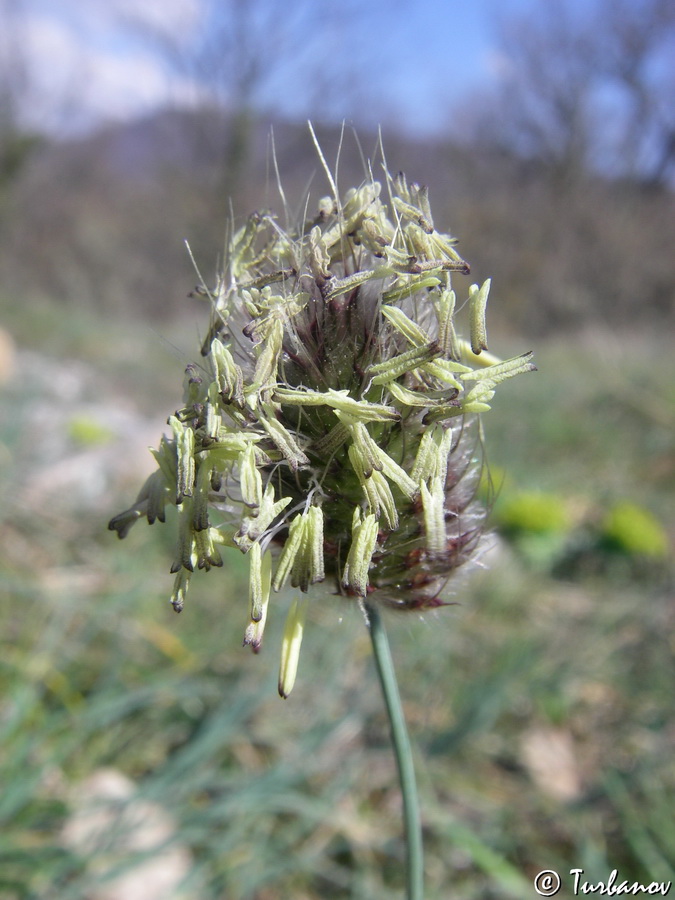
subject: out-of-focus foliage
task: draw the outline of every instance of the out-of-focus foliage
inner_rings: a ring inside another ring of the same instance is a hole
[[[653,514],[648,510],[628,501],[622,501],[613,506],[602,520],[600,531],[600,536],[612,550],[631,556],[644,557],[655,559],[664,559],[669,551],[669,543],[667,535],[663,527]]]
[[[268,900],[401,896],[403,889],[397,780],[366,633],[357,608],[340,597],[317,598],[310,608],[299,682],[285,705],[275,695],[276,663],[265,649],[255,658],[241,648],[241,619],[248,611],[246,572],[234,550],[221,579],[205,579],[178,618],[165,600],[173,577],[160,574],[173,540],[159,525],[136,531],[131,555],[104,528],[121,497],[132,497],[160,422],[148,423],[137,409],[180,401],[171,388],[185,363],[166,353],[151,329],[125,330],[66,310],[42,337],[39,353],[18,349],[0,409],[0,777],[0,896],[18,898],[126,897],[119,880],[128,876],[151,897],[147,863],[175,864],[186,898]],[[607,565],[592,542],[576,566],[553,574],[506,535],[497,539],[486,569],[456,588],[457,605],[415,621],[391,615],[389,630],[416,753],[425,829],[428,900],[523,898],[543,865],[565,872],[580,865],[597,882],[615,868],[630,881],[672,880],[675,861],[672,683],[674,679],[672,569],[667,559],[649,569]],[[642,344],[616,344],[624,375],[655,400],[662,419],[627,409],[596,343],[538,342],[538,375],[507,385],[485,424],[494,472],[508,472],[494,509],[525,485],[545,496],[564,497],[574,533],[582,521],[597,523],[627,497],[662,521],[672,541],[673,430],[666,418],[673,362],[655,374]],[[74,441],[74,432],[86,438],[89,423],[103,421],[114,434],[111,442]],[[270,646],[277,642],[284,614],[270,616]]]
[[[107,426],[99,420],[88,415],[80,413],[75,415],[68,423],[67,428],[68,435],[75,445],[83,447],[91,447],[99,445],[104,445],[110,442],[114,435],[113,431]]]
[[[496,502],[493,517],[494,525],[526,562],[557,577],[574,579],[594,571],[605,575],[641,577],[649,580],[658,579],[663,575],[665,561],[671,549],[668,535],[662,523],[649,509],[622,498],[603,511],[601,504],[589,504],[579,497],[568,500],[554,493],[505,490]],[[576,516],[570,513],[576,505]]]
[[[540,534],[564,532],[569,528],[569,519],[564,500],[557,495],[540,492],[521,492],[505,498],[499,505],[498,510],[499,521],[502,529],[508,533],[529,533]]]

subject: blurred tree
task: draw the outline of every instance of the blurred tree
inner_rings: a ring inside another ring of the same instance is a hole
[[[2,24],[0,31],[0,229],[4,221],[11,186],[29,160],[33,151],[41,142],[39,137],[25,127],[22,106],[26,102],[29,89],[29,75],[26,57],[16,24],[21,15],[22,7],[20,0],[0,0],[0,20]]]
[[[602,0],[596,21],[599,51],[597,55],[598,77],[607,81],[609,87],[616,90],[616,135],[613,150],[615,170],[654,185],[672,184],[675,162],[675,4],[670,0],[643,0],[638,4],[628,0]]]
[[[498,143],[510,151],[548,166],[565,180],[578,176],[585,168],[591,149],[592,124],[594,116],[594,98],[588,88],[592,81],[594,64],[589,46],[589,36],[580,31],[578,21],[572,16],[569,5],[559,0],[533,7],[531,16],[503,21],[501,31],[503,77],[495,103],[497,115],[493,117],[493,135]]]
[[[372,77],[385,50],[371,39],[376,32],[377,17],[383,14],[382,3],[364,4],[357,0],[342,0],[341,4],[317,3],[313,0],[301,0],[289,5],[270,0],[204,0],[199,23],[183,32],[170,32],[136,16],[136,27],[164,57],[183,85],[187,77],[193,86],[195,108],[213,108],[213,116],[195,135],[196,140],[205,143],[208,156],[219,160],[213,186],[223,205],[238,198],[251,159],[255,120],[263,113],[278,115],[278,108],[294,116],[334,122],[344,117],[354,121],[354,110],[363,109],[378,78]],[[410,0],[394,0],[385,9],[386,15],[395,15],[406,7]]]
[[[554,170],[566,185],[591,170],[665,186],[672,179],[675,150],[675,6],[670,0],[595,0],[583,5],[565,0],[550,0],[546,4],[533,3],[526,13],[501,19],[499,63],[502,75],[495,96],[488,100],[477,118],[483,136],[503,149]]]
[[[472,98],[471,106],[462,109],[471,164],[467,177],[474,225],[459,222],[467,244],[475,233],[480,242],[483,263],[505,290],[515,326],[540,333],[592,327],[661,327],[675,313],[675,273],[672,249],[675,171],[675,6],[670,0],[590,0],[585,5],[573,0],[551,0],[544,4],[533,3],[518,17],[504,12],[499,27],[498,79],[494,88]]]

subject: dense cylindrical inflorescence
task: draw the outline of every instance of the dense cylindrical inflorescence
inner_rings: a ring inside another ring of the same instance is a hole
[[[221,548],[236,548],[250,560],[250,605],[244,643],[260,649],[270,595],[289,583],[303,592],[327,580],[339,594],[406,610],[421,610],[443,605],[445,585],[453,571],[477,551],[485,512],[475,497],[481,462],[473,420],[488,408],[498,382],[533,368],[530,353],[503,362],[486,352],[485,311],[490,282],[468,289],[469,341],[455,333],[456,300],[450,275],[469,271],[449,236],[438,232],[433,224],[426,189],[385,173],[384,186],[371,178],[358,188],[320,200],[316,215],[289,231],[270,213],[256,213],[228,239],[224,269],[214,290],[199,289],[211,301],[211,326],[202,350],[203,363],[186,368],[183,406],[168,419],[172,434],[153,452],[159,467],[143,487],[134,506],[109,524],[123,538],[137,518],[164,521],[166,504],[177,505],[178,549],[172,570],[177,574],[171,603],[180,612],[193,571],[222,565]],[[290,655],[302,629],[303,602],[292,603],[282,655]],[[287,694],[294,677],[282,659],[281,694]]]

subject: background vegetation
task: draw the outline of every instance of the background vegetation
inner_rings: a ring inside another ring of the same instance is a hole
[[[75,140],[53,140],[25,130],[16,111],[22,91],[15,64],[6,71],[0,143],[0,310],[4,327],[0,356],[0,899],[100,900],[170,898],[169,873],[186,898],[256,900],[402,897],[399,795],[367,639],[358,612],[330,595],[313,603],[297,687],[285,704],[275,694],[281,611],[277,609],[260,658],[241,650],[245,580],[239,557],[197,581],[181,618],[168,605],[171,530],[140,527],[121,545],[104,529],[108,518],[134,496],[168,414],[179,404],[182,369],[194,357],[207,312],[186,295],[196,280],[182,242],[187,235],[206,278],[214,272],[231,193],[236,214],[278,203],[270,164],[270,115],[259,112],[256,67],[216,71],[223,85],[245,69],[234,109],[169,110]],[[531,879],[543,868],[561,871],[581,866],[591,881],[605,880],[614,867],[629,881],[675,880],[675,777],[673,547],[675,483],[675,361],[671,352],[675,286],[673,167],[672,67],[654,64],[674,29],[671,5],[653,0],[640,5],[595,3],[589,21],[568,15],[573,5],[558,2],[527,24],[504,22],[503,41],[515,68],[506,95],[478,98],[455,111],[458,128],[431,144],[384,129],[388,164],[429,185],[435,218],[459,235],[475,281],[492,275],[491,349],[504,355],[535,347],[539,373],[506,385],[484,423],[492,478],[500,490],[491,517],[496,536],[485,566],[456,585],[457,605],[421,619],[390,617],[389,627],[417,758],[424,813],[429,898],[519,898],[532,895]],[[276,120],[273,133],[286,194],[299,202],[317,166],[304,125]],[[343,186],[361,179],[362,162],[348,133],[339,172]],[[329,159],[335,157],[340,129],[324,120],[317,129]],[[366,156],[377,138],[364,122],[358,131]],[[315,199],[325,191],[317,172],[310,188]],[[253,60],[256,42],[238,49]]]

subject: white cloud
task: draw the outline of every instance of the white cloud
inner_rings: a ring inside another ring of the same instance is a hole
[[[129,118],[170,102],[191,105],[204,93],[197,83],[171,73],[150,41],[141,39],[145,28],[162,42],[163,29],[174,30],[184,36],[199,25],[202,0],[177,0],[140,4],[135,0],[98,0],[85,4],[72,0],[63,0],[58,4],[44,6],[37,0],[28,11],[11,25],[22,52],[29,76],[20,108],[26,125],[48,131],[76,131],[89,128],[102,120]]]
[[[205,0],[157,0],[140,3],[136,0],[118,0],[113,4],[107,4],[105,0],[101,0],[104,6],[112,5],[117,7],[119,18],[131,22],[136,22],[158,36],[173,37],[180,35],[182,39],[188,38],[198,30],[206,15]]]

